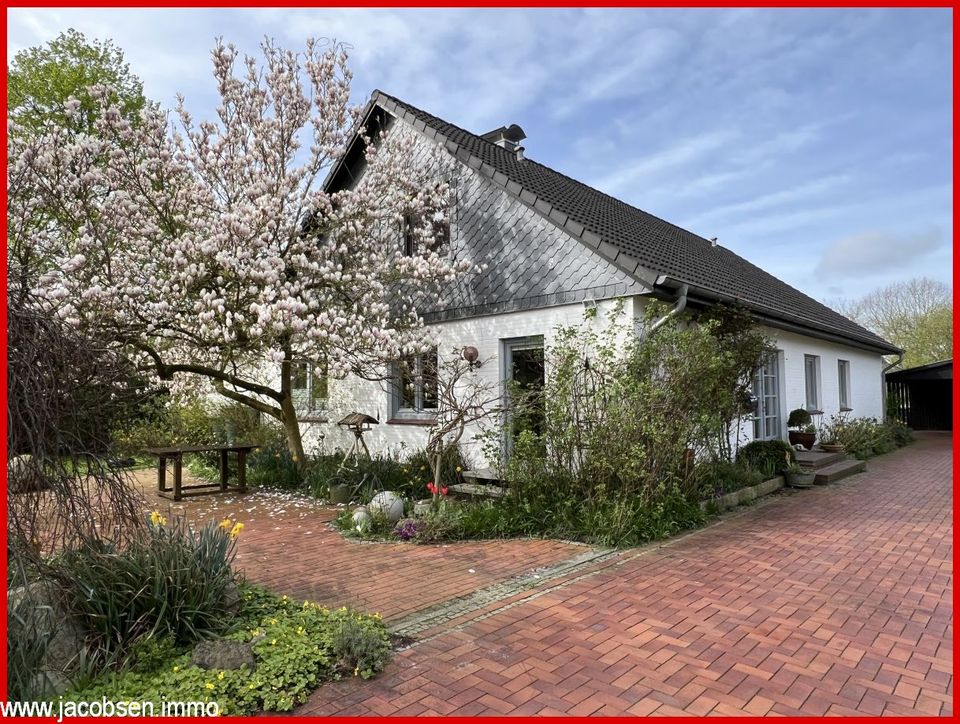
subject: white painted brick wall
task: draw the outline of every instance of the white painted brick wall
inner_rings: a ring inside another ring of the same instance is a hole
[[[616,304],[612,299],[598,303],[598,316],[584,323],[584,305],[576,304],[440,323],[431,326],[441,354],[449,355],[465,346],[477,347],[482,365],[476,372],[484,381],[501,384],[501,340],[542,334],[546,347],[551,345],[557,328],[585,323],[598,330],[607,324]],[[424,447],[427,437],[427,428],[415,425],[386,423],[390,415],[390,396],[384,383],[349,378],[330,382],[329,390],[330,398],[329,421],[325,423],[305,423],[303,428],[307,449],[314,452],[319,449],[318,433],[324,434],[323,449],[328,452],[338,448],[345,449],[352,444],[352,435],[334,424],[352,410],[375,416],[381,423],[364,437],[372,452],[397,454]],[[471,461],[483,464],[479,443],[468,433],[462,444]],[[626,304],[623,311],[624,319],[632,317],[633,305]]]

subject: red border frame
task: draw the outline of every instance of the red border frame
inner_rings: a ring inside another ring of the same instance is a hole
[[[408,7],[413,8],[441,7],[542,8],[590,7],[603,8],[660,7],[696,8],[737,7],[736,4],[716,1],[685,3],[674,0],[646,5],[625,0],[592,3],[561,0],[534,2],[511,2],[507,0],[494,0],[484,3],[435,0],[393,3],[371,0],[353,0],[335,3],[296,0],[282,3],[283,7],[302,8],[331,7],[378,8]],[[6,61],[7,10],[11,8],[71,8],[78,7],[101,8],[194,8],[277,7],[252,0],[194,3],[178,0],[163,3],[131,2],[67,3],[42,0],[31,2],[4,0],[2,26],[3,54]],[[954,49],[953,54],[953,109],[956,117],[958,78],[957,31],[960,27],[957,9],[960,0],[942,0],[914,5],[903,2],[871,2],[862,0],[834,3],[823,0],[808,2],[785,2],[766,2],[751,7],[774,8],[797,7],[851,7],[855,8],[896,7],[953,8]],[[5,293],[0,300],[0,323],[3,333],[0,337],[0,361],[4,382],[0,389],[0,402],[5,410],[7,399],[6,381],[7,359],[7,304]],[[960,434],[956,424],[960,419],[960,390],[955,385],[953,390],[954,418],[953,445],[955,465]],[[486,722],[513,722],[525,719],[557,719],[552,717],[483,717]],[[7,516],[6,495],[6,465],[2,474],[4,504],[0,509],[0,520],[6,529]],[[957,172],[960,156],[954,130],[953,171],[955,203]],[[5,575],[7,566],[5,535],[0,546],[4,554],[0,560],[0,569]],[[0,262],[5,292],[7,280],[7,258],[5,253]],[[1,445],[6,453],[7,416],[2,417],[3,439]],[[899,721],[939,721],[934,717],[904,717]],[[0,682],[0,700],[6,700],[6,678],[5,674]],[[6,647],[0,650],[0,668],[6,673]],[[0,632],[6,641],[7,621],[4,615],[0,620]],[[339,717],[339,721],[370,721],[369,717]],[[255,717],[223,717],[224,721],[245,722]],[[2,79],[3,104],[6,108],[6,74]],[[955,281],[960,264],[954,254],[953,269]],[[448,721],[469,722],[469,717],[449,717]],[[156,717],[156,721],[182,722],[182,719]],[[415,721],[414,717],[390,717],[394,721]],[[1,134],[6,149],[7,125],[3,124]],[[954,223],[953,248],[957,248],[958,231]],[[323,717],[298,717],[298,721],[323,720]],[[798,717],[795,721],[816,721],[820,717]],[[875,717],[850,717],[851,721],[869,721]],[[7,196],[5,192],[2,199],[5,225]],[[957,508],[954,502],[953,521],[956,530]],[[4,588],[3,605],[6,611],[7,595]],[[960,338],[960,333],[954,330],[954,343]],[[741,719],[762,720],[762,717],[744,717]],[[954,653],[954,674],[958,656]],[[614,720],[631,721],[623,716]],[[48,721],[38,718],[23,721]],[[954,302],[958,295],[954,287]],[[960,714],[954,713],[954,719],[960,718]],[[666,719],[683,720],[673,716]],[[582,716],[569,719],[588,719]]]

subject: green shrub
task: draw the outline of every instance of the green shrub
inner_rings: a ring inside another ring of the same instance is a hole
[[[177,643],[188,643],[221,631],[235,577],[231,567],[235,553],[234,536],[239,531],[230,520],[196,529],[178,519],[169,525],[155,512],[143,534],[121,549],[103,542],[90,542],[80,548],[65,553],[54,562],[52,572],[64,593],[67,607],[86,628],[98,647],[106,651],[124,651],[144,636],[169,636]]]
[[[708,499],[719,496],[761,483],[767,476],[760,470],[742,463],[732,463],[724,461],[714,461],[698,465],[696,470],[700,488],[700,494],[703,499]]]
[[[892,418],[887,420],[884,424],[888,429],[895,445],[898,447],[902,447],[914,441],[915,439],[912,429],[898,420]]]
[[[389,634],[379,617],[360,614],[344,608],[332,611],[309,602],[296,602],[284,596],[279,598],[259,587],[244,587],[241,609],[227,638],[252,643],[257,670],[207,671],[191,664],[189,654],[173,653],[150,673],[134,670],[106,673],[83,688],[70,691],[64,699],[75,701],[99,700],[104,697],[114,700],[140,700],[154,702],[158,710],[162,700],[175,698],[184,701],[218,702],[221,715],[249,715],[259,711],[289,711],[306,700],[310,692],[321,682],[343,676],[372,677],[383,668],[390,654]]]
[[[847,418],[843,416],[833,416],[830,421],[829,426],[833,439],[845,446],[846,452],[860,459],[865,459],[892,451],[902,444],[898,441],[912,439],[912,433],[900,423],[892,422],[883,423],[874,418]]]
[[[796,460],[796,453],[788,443],[782,440],[757,440],[744,445],[737,454],[737,461],[768,478],[784,474],[788,468]]]

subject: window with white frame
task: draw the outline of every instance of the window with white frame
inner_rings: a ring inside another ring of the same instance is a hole
[[[821,410],[820,383],[820,360],[819,356],[809,355],[804,355],[805,382],[805,404],[808,411],[813,412]]]
[[[328,385],[326,365],[306,360],[298,360],[291,363],[291,389],[294,405],[299,414],[309,414],[327,410]]]
[[[391,407],[392,419],[399,421],[408,420],[432,420],[437,412],[438,404],[438,364],[437,349],[434,348],[427,353],[403,358],[394,364]]]
[[[839,400],[839,406],[841,411],[848,411],[852,409],[850,388],[850,362],[842,359],[838,361],[838,378]]]

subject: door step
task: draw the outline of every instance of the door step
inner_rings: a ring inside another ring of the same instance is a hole
[[[853,459],[842,459],[844,460],[816,469],[816,476],[814,480],[815,484],[821,485],[833,482],[864,471],[866,467],[865,461]]]
[[[821,469],[841,462],[847,460],[846,453],[829,453],[818,450],[804,451],[796,451],[796,460],[798,465],[809,471]]]

